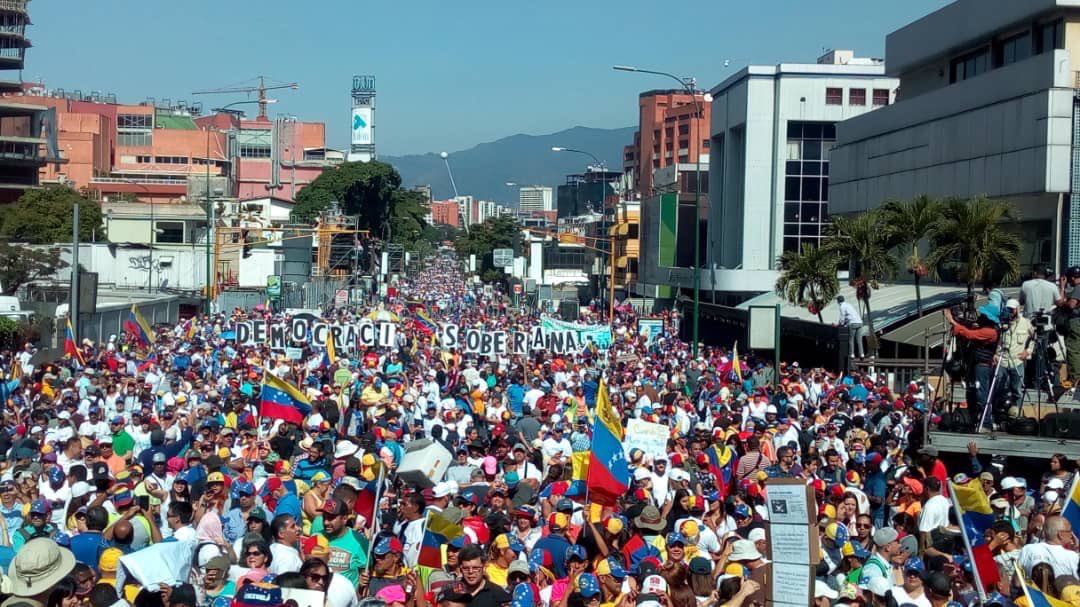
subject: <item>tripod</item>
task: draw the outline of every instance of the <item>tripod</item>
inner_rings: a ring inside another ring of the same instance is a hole
[[[1032,358],[1035,375],[1030,385],[1035,389],[1037,412],[1037,418],[1041,420],[1042,390],[1045,389],[1050,403],[1057,409],[1057,398],[1054,393],[1054,371],[1048,363],[1049,331],[1036,330],[1035,334],[1029,338],[1027,345],[1034,343],[1033,354]],[[1018,406],[1021,410],[1029,389],[1025,384]]]

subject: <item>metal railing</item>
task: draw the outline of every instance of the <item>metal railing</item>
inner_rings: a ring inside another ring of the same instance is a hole
[[[130,179],[126,178],[106,177],[91,177],[91,183],[113,183],[120,184],[122,183],[132,185],[138,184],[157,185],[186,185],[187,182],[185,178],[175,179],[168,179],[146,178],[141,179],[137,178]]]
[[[0,0],[0,10],[15,11],[26,13],[29,0]]]

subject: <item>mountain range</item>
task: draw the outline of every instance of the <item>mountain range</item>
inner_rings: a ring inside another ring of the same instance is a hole
[[[584,172],[586,166],[595,163],[590,157],[581,154],[551,151],[553,146],[577,149],[593,153],[604,162],[609,170],[621,170],[624,146],[632,143],[635,127],[604,129],[578,126],[547,135],[517,134],[449,154],[448,158],[459,195],[471,195],[478,199],[495,201],[516,208],[519,188],[505,185],[509,181],[521,185],[539,185],[555,187],[564,183],[568,174]],[[431,185],[434,200],[450,199],[454,194],[445,164],[439,153],[380,157],[379,160],[392,164],[401,175],[405,186]]]

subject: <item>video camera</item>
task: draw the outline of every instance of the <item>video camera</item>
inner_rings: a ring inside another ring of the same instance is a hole
[[[1044,335],[1051,334],[1055,332],[1054,320],[1052,314],[1044,310],[1040,310],[1035,312],[1031,319],[1031,323],[1034,330],[1037,335]]]
[[[955,321],[968,328],[974,328],[978,319],[978,313],[975,304],[975,298],[973,294],[965,297],[964,301],[951,307],[950,311]]]

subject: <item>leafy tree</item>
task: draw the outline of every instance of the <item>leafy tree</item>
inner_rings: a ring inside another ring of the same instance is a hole
[[[482,275],[486,271],[494,269],[492,251],[497,248],[511,248],[517,240],[517,236],[521,228],[517,220],[508,214],[489,218],[482,223],[470,226],[467,234],[457,239],[455,246],[460,257],[466,258],[471,254],[477,255],[478,270]]]
[[[343,214],[359,216],[359,229],[369,230],[376,237],[385,239],[393,212],[395,193],[401,187],[401,177],[391,165],[373,160],[372,162],[348,162],[326,170],[296,196],[296,204],[292,212],[292,220],[300,222],[313,222],[321,211],[329,207],[332,202],[339,202]]]
[[[45,250],[15,245],[0,241],[0,286],[4,295],[14,294],[20,286],[41,278],[54,275],[57,270],[70,266],[60,258],[60,249],[51,249]]]
[[[839,292],[839,283],[837,277],[837,270],[841,260],[841,256],[832,250],[803,243],[801,251],[786,251],[777,259],[777,268],[780,272],[775,288],[777,293],[787,301],[795,305],[813,304],[820,322],[824,322],[821,311],[825,304],[835,298]]]
[[[868,339],[871,351],[876,354],[878,344],[871,314],[870,299],[872,290],[879,288],[880,282],[892,276],[896,264],[890,253],[888,244],[883,236],[888,233],[881,213],[873,211],[851,217],[839,216],[833,218],[827,232],[828,236],[822,246],[848,260],[850,273],[850,284],[856,288],[857,299],[862,305],[869,334]]]
[[[392,193],[392,214],[390,218],[390,241],[403,244],[406,248],[411,250],[415,249],[418,243],[424,240],[424,232],[427,225],[425,217],[429,210],[426,198],[422,193],[408,190],[397,190]]]
[[[4,240],[36,244],[71,243],[71,238],[74,203],[80,203],[80,220],[79,233],[81,241],[90,242],[96,228],[101,232],[102,214],[99,204],[85,197],[70,187],[59,185],[51,185],[44,188],[27,190],[3,215],[0,236]]]
[[[974,285],[978,283],[1014,281],[1018,277],[1021,241],[1019,236],[1007,230],[1005,224],[1016,219],[1013,207],[1007,202],[978,197],[972,200],[953,198],[944,203],[940,218],[930,231],[930,239],[934,247],[928,259],[936,273],[943,265],[954,264],[958,266],[960,279],[966,283],[969,297],[974,294]]]
[[[919,249],[920,242],[928,238],[933,228],[941,219],[941,203],[926,196],[921,196],[910,201],[888,201],[881,208],[882,220],[888,231],[887,236],[891,248],[897,248],[905,257],[905,269],[913,275],[918,315],[922,317],[921,292],[921,279],[930,273],[926,262]]]

